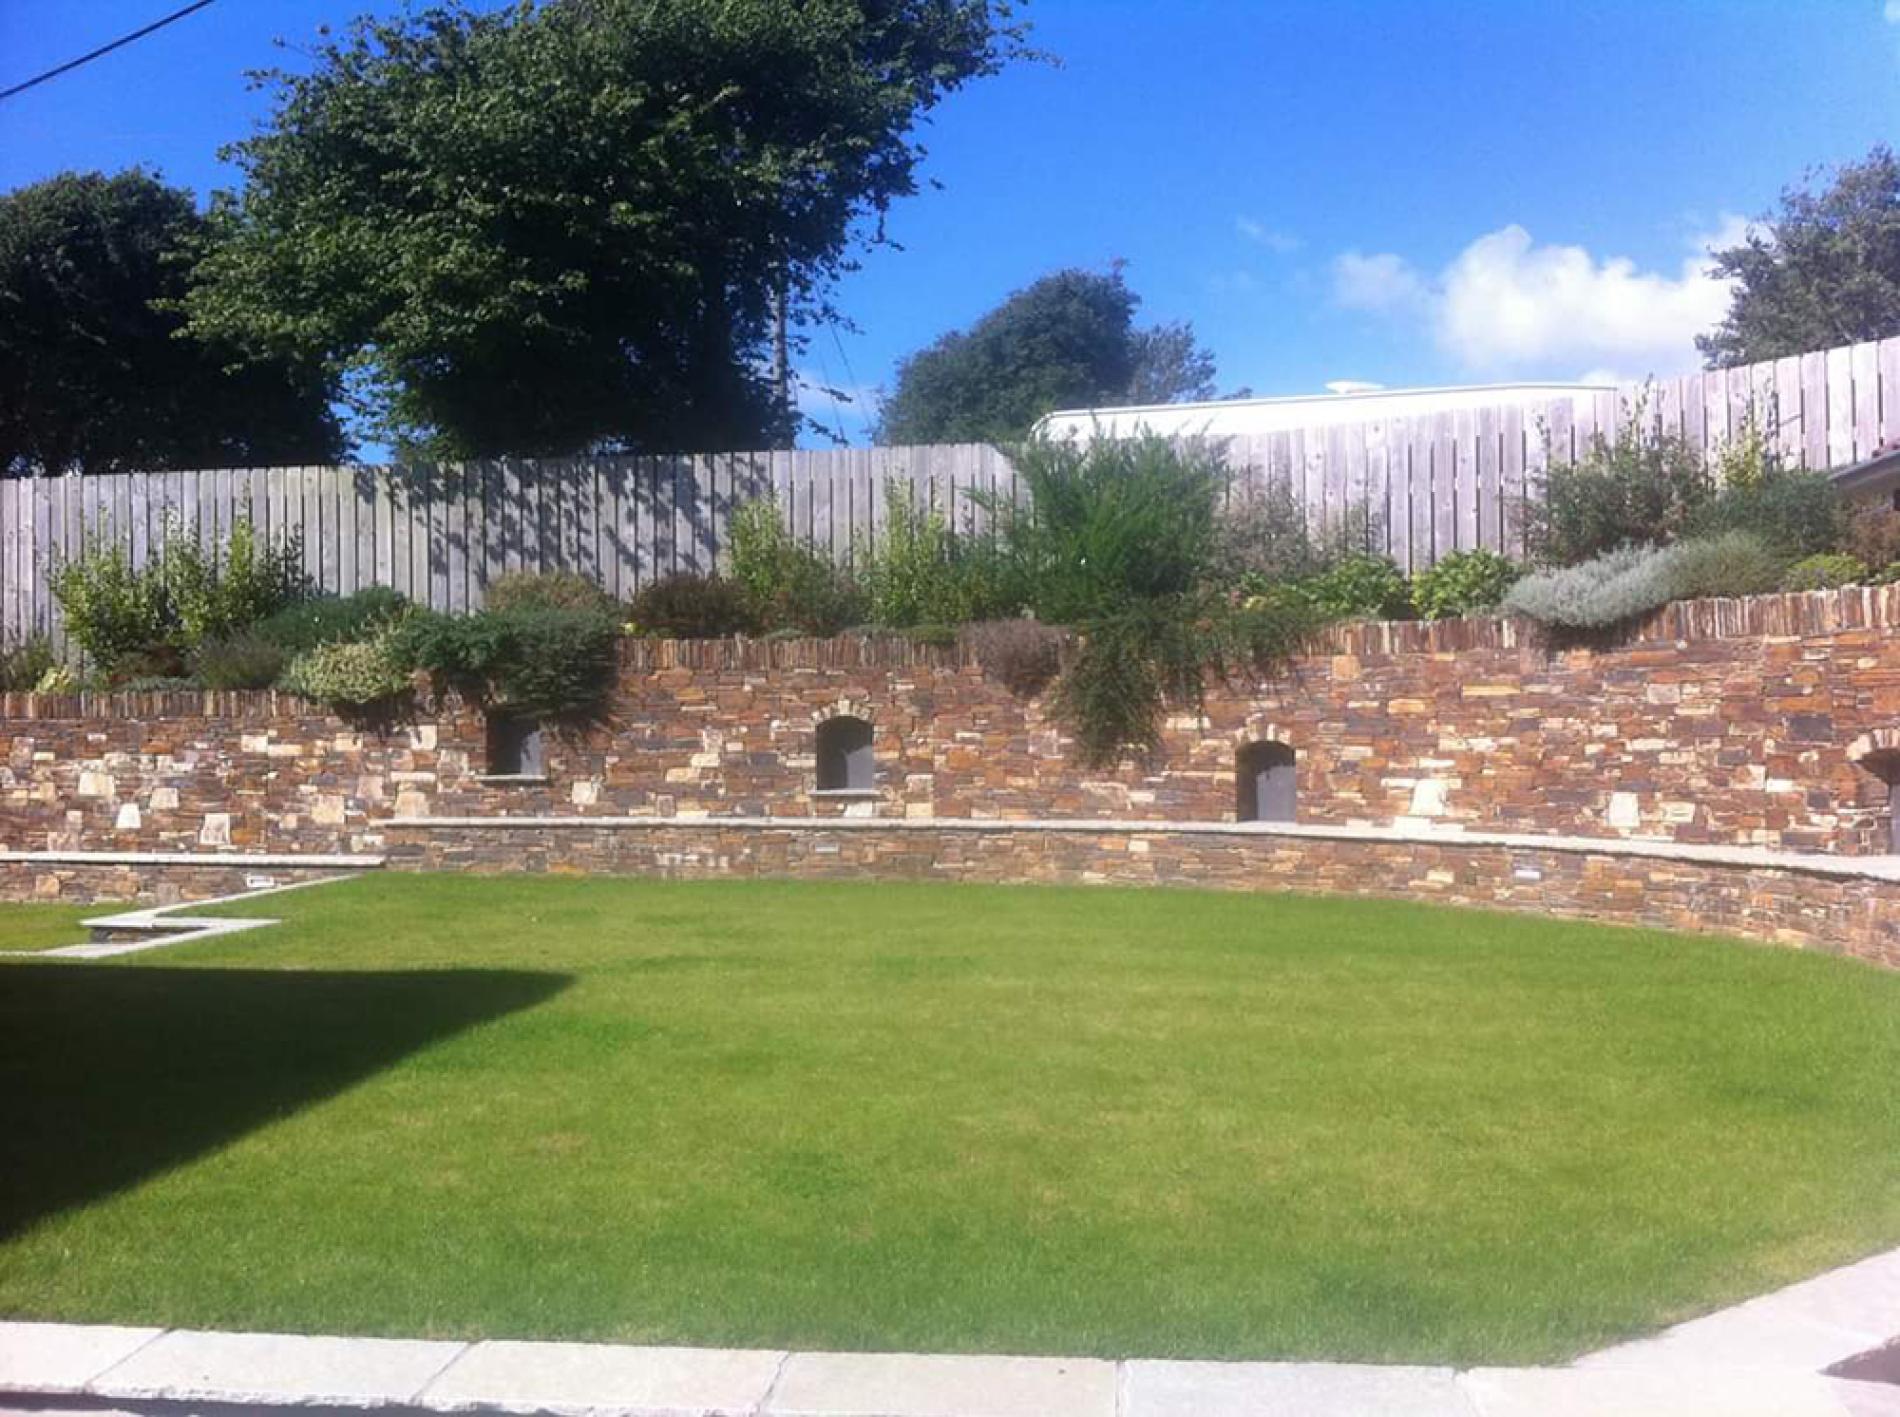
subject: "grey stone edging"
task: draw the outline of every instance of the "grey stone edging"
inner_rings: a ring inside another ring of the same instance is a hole
[[[112,1402],[187,1402],[286,1407],[397,1407],[428,1413],[490,1412],[588,1417],[718,1412],[784,1417],[1248,1417],[1284,1412],[1318,1417],[1400,1412],[1410,1417],[1529,1417],[1556,1412],[1631,1417],[1718,1411],[1729,1417],[1842,1417],[1878,1410],[1881,1386],[1833,1378],[1820,1371],[1900,1330],[1900,1250],[1891,1250],[1564,1367],[1503,1368],[1260,1361],[1246,1362],[685,1348],[546,1341],[357,1338],[0,1321],[0,1393]]]
[[[665,816],[524,815],[392,817],[373,824],[382,828],[460,830],[483,829],[545,829],[956,832],[975,833],[1066,833],[1100,835],[1209,836],[1354,842],[1414,846],[1488,848],[1644,859],[1900,883],[1900,857],[1842,857],[1759,848],[1637,839],[1351,825],[1107,819],[1030,819],[857,817]]]

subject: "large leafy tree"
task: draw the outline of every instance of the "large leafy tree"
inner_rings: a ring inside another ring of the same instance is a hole
[[[1760,361],[1900,334],[1900,159],[1885,145],[1875,147],[1865,160],[1841,166],[1823,188],[1788,188],[1782,195],[1779,211],[1766,215],[1741,244],[1715,253],[1714,273],[1736,283],[1728,315],[1713,333],[1698,338],[1698,347],[1712,368]]]
[[[826,291],[863,240],[880,240],[882,213],[916,186],[917,124],[945,95],[1025,51],[1007,0],[548,0],[480,13],[459,2],[385,21],[363,20],[316,52],[308,72],[263,75],[276,91],[275,114],[259,134],[229,150],[248,180],[215,210],[220,229],[191,306],[195,329],[323,360],[355,395],[369,426],[400,444],[439,455],[555,454],[608,449],[715,450],[784,439],[793,416],[776,398],[767,366],[774,311],[783,307],[792,326],[832,318]]]
[[[879,416],[878,441],[888,444],[1014,440],[1023,437],[1040,417],[1057,408],[1164,402],[1213,397],[1214,363],[1185,322],[1140,329],[1133,322],[1139,301],[1118,269],[1105,274],[1069,269],[1046,276],[1012,295],[966,330],[951,332],[904,360]]]
[[[321,375],[283,360],[243,361],[232,347],[182,336],[183,317],[174,309],[192,278],[185,249],[204,227],[190,194],[135,169],[112,176],[68,173],[0,195],[0,475],[161,469],[330,460],[341,454],[341,437]]]

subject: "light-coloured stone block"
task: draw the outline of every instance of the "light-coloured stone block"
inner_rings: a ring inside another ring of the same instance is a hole
[[[570,795],[574,806],[592,806],[598,803],[601,792],[601,784],[598,780],[584,779],[575,781],[572,785]]]
[[[1692,1414],[1718,1414],[1722,1417],[1844,1417],[1824,1378],[1804,1373],[1746,1372],[1719,1369],[1654,1372],[1560,1369],[1477,1369],[1460,1375],[1459,1382],[1479,1417],[1688,1417]]]
[[[142,825],[142,817],[140,809],[137,804],[128,802],[120,805],[115,818],[115,829],[123,831],[138,831]]]
[[[152,790],[148,800],[149,809],[155,812],[174,811],[178,809],[179,797],[177,789],[169,787],[160,787]]]
[[[238,1403],[296,1403],[300,1405],[358,1407],[408,1403],[468,1346],[453,1342],[174,1331],[144,1347],[90,1386],[97,1396],[134,1400]]]
[[[1416,818],[1432,818],[1444,815],[1447,808],[1449,785],[1444,779],[1426,778],[1417,781],[1413,786],[1407,815]]]
[[[1122,1417],[1316,1417],[1471,1417],[1472,1411],[1450,1368],[1392,1367],[1315,1363],[1244,1363],[1136,1361],[1124,1365]]]
[[[310,811],[310,819],[315,824],[335,826],[341,825],[346,821],[347,807],[346,799],[342,796],[334,794],[318,794]]]
[[[423,817],[429,815],[430,807],[429,799],[424,793],[405,787],[397,793],[394,809],[395,815],[401,817]]]
[[[70,1394],[81,1391],[89,1381],[120,1363],[157,1338],[163,1329],[99,1325],[79,1325],[21,1322],[0,1322],[0,1391]]]
[[[595,1413],[752,1413],[762,1404],[786,1355],[775,1351],[637,1347],[572,1343],[495,1341],[475,1344],[431,1383],[421,1398],[421,1404],[435,1411],[479,1410],[586,1416]]]
[[[1113,1417],[1116,1411],[1115,1365],[1100,1360],[1003,1357],[816,1353],[793,1355],[786,1364],[763,1413],[805,1417]]]
[[[110,800],[116,797],[116,783],[109,772],[87,770],[80,773],[75,794],[82,798],[101,798]]]
[[[204,816],[199,837],[200,845],[212,847],[227,847],[231,845],[231,815],[227,813],[208,813]]]
[[[1635,792],[1620,791],[1610,793],[1606,814],[1607,823],[1613,828],[1626,829],[1638,827],[1641,821],[1640,800]]]
[[[417,751],[435,751],[438,741],[438,733],[437,726],[432,724],[413,725],[408,731],[408,744],[411,749]]]

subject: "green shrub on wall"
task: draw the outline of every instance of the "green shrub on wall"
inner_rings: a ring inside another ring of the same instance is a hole
[[[1862,583],[1870,578],[1869,568],[1855,557],[1842,553],[1823,553],[1804,558],[1789,567],[1783,580],[1785,589],[1797,591],[1831,589]]]
[[[745,504],[735,511],[730,522],[731,574],[745,589],[760,627],[769,630],[794,630],[813,635],[830,635],[862,620],[862,598],[848,576],[785,527],[777,502],[768,496]]]
[[[56,665],[57,661],[49,642],[43,636],[34,636],[0,649],[0,692],[24,693],[33,691]]]
[[[1848,530],[1848,505],[1826,474],[1773,467],[1754,479],[1725,487],[1690,518],[1689,531],[1692,536],[1709,536],[1732,530],[1749,533],[1788,559],[1799,559],[1840,549]]]
[[[1455,551],[1413,578],[1411,589],[1412,607],[1422,619],[1431,620],[1470,615],[1492,610],[1499,606],[1512,585],[1523,575],[1523,569],[1507,557],[1487,550]]]
[[[293,658],[282,677],[282,687],[293,694],[332,706],[359,709],[379,705],[409,690],[411,676],[394,647],[391,631],[370,640],[322,644]]]
[[[388,632],[391,657],[406,670],[425,671],[441,685],[524,718],[562,718],[588,715],[598,710],[610,693],[616,670],[620,626],[615,618],[597,611],[519,603],[511,608],[455,617],[422,612],[407,618]]]
[[[1532,499],[1525,512],[1525,528],[1534,559],[1546,565],[1569,566],[1591,561],[1627,545],[1672,541],[1687,531],[1696,514],[1714,493],[1714,479],[1699,453],[1678,436],[1658,433],[1648,425],[1640,402],[1627,411],[1622,428],[1614,440],[1596,434],[1582,458],[1551,466],[1542,479],[1542,497]]]
[[[637,593],[627,609],[634,632],[672,638],[717,638],[750,633],[759,626],[751,600],[742,584],[724,577],[679,573],[660,579]]]
[[[379,629],[402,617],[410,608],[410,602],[396,590],[381,586],[370,586],[343,597],[319,596],[293,605],[259,621],[253,628],[256,635],[292,655],[323,644],[370,638]]]
[[[251,629],[204,641],[192,653],[189,660],[193,679],[206,688],[215,690],[264,689],[275,685],[289,664],[291,656],[282,646]]]

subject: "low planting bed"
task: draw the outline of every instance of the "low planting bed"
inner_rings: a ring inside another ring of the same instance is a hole
[[[1493,1362],[1558,1360],[1900,1242],[1900,977],[1850,963],[1739,943],[1388,902],[1093,889],[425,877],[367,878],[221,910],[283,917],[282,927],[109,963],[13,960],[0,967],[0,1316],[283,1331],[576,1338],[754,1346]]]

